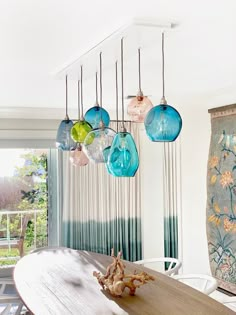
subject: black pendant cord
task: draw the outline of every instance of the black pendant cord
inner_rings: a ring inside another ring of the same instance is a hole
[[[99,105],[98,100],[98,80],[97,73],[96,71],[95,77],[95,81],[96,95],[96,101],[95,105],[98,106]]]
[[[122,128],[125,129],[124,120],[124,83],[123,66],[123,37],[121,40],[121,89],[122,105]]]
[[[78,80],[78,121],[80,121],[80,80]]]
[[[139,83],[139,92],[143,91],[141,89],[141,52],[139,47],[138,52],[138,69]]]
[[[165,99],[165,70],[164,65],[165,67],[164,60],[165,62],[164,56],[165,58],[164,53],[164,31],[162,34],[162,81],[163,85],[162,88],[162,92],[163,96],[162,97],[164,101]]]
[[[65,96],[66,100],[65,98],[66,107],[66,115],[65,119],[68,120],[69,120],[68,113],[68,87],[67,78],[67,74],[66,77],[66,82],[65,86],[66,90],[65,93],[66,91]]]
[[[101,51],[99,57],[100,63],[99,61],[100,69],[100,106],[102,109],[102,53]]]
[[[80,95],[81,99],[81,114],[82,120],[84,116],[83,115],[83,68],[81,65],[80,70],[80,79],[81,91]]]
[[[115,67],[115,75],[116,91],[116,113],[117,129],[117,133],[118,131],[118,63],[116,60]]]

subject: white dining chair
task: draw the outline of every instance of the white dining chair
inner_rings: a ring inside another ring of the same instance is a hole
[[[200,274],[184,274],[180,275],[174,275],[173,278],[184,283],[185,284],[190,286],[208,295],[214,291],[215,291],[218,285],[217,280],[213,277],[208,275]]]
[[[157,258],[152,258],[135,261],[134,263],[145,266],[146,267],[163,273],[169,276],[173,276],[173,275],[177,274],[182,264],[178,259],[169,257],[161,257]],[[166,266],[167,264],[167,268]]]
[[[10,295],[6,295],[4,296],[0,296],[0,315],[20,315],[22,311],[23,306],[24,306],[20,298],[14,297]]]
[[[24,305],[19,296],[15,288],[14,282],[12,278],[8,277],[6,278],[0,278],[0,315],[17,315],[21,314]]]
[[[229,297],[225,297],[218,300],[220,302],[232,310],[236,312],[236,296],[227,296]]]

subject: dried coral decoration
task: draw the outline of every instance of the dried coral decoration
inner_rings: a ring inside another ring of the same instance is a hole
[[[130,274],[126,275],[124,272],[125,266],[121,259],[122,253],[123,252],[119,251],[117,256],[114,255],[114,248],[111,251],[111,257],[113,258],[113,262],[107,267],[106,273],[104,276],[102,273],[94,271],[93,274],[97,279],[102,288],[108,290],[112,296],[121,296],[125,289],[125,288],[129,288],[129,295],[135,295],[136,288],[138,288],[142,285],[146,284],[149,280],[155,280],[155,278],[145,272]]]

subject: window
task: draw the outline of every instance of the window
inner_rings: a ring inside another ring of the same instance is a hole
[[[37,109],[18,108],[6,109],[0,108],[0,181],[3,181],[4,172],[7,172],[7,166],[2,167],[1,156],[3,159],[3,150],[8,151],[8,156],[5,160],[10,162],[9,150],[26,154],[30,153],[34,155],[33,162],[40,158],[40,154],[44,154],[47,171],[45,174],[35,174],[32,170],[32,177],[28,175],[24,183],[25,185],[31,183],[32,187],[19,187],[18,191],[18,201],[21,202],[21,206],[15,201],[7,207],[0,206],[0,210],[11,211],[23,210],[22,202],[27,203],[31,208],[25,210],[33,210],[37,204],[37,211],[32,213],[27,223],[27,231],[25,237],[29,239],[25,249],[27,253],[31,248],[45,246],[46,242],[50,246],[59,245],[59,220],[57,184],[57,157],[58,153],[55,147],[55,143],[56,133],[59,121],[54,117],[58,115],[58,110],[53,111],[45,109],[44,111]],[[10,217],[2,213],[0,220],[0,240],[10,238],[14,247],[14,242],[21,232],[24,222],[24,216],[20,217],[16,212],[15,217],[18,215],[18,221],[15,219],[15,225],[11,222]],[[45,206],[45,200],[40,195],[40,191],[37,190],[40,185],[45,187],[46,191],[44,191],[47,197],[47,205]],[[28,169],[33,168],[34,163],[26,159],[23,163],[28,163]],[[8,219],[9,229],[4,231],[3,223],[7,224]],[[0,264],[3,259],[0,253]],[[38,198],[40,205],[35,202]],[[18,233],[13,232],[14,227]],[[25,171],[26,165],[22,165]],[[16,165],[22,167],[20,163]],[[0,194],[4,195],[0,189]],[[5,180],[5,188],[6,186],[6,178]],[[42,224],[46,221],[46,225]],[[41,208],[46,208],[46,211]]]
[[[0,240],[0,255],[2,264],[8,264],[17,257],[22,255],[35,248],[47,246],[48,242],[48,225],[47,221],[48,215],[48,171],[47,167],[48,149],[0,149]],[[22,249],[20,239],[25,241]]]

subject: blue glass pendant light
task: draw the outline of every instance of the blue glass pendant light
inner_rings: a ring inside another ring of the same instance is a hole
[[[103,120],[102,116],[100,116],[99,119],[99,126],[98,128],[94,128],[93,130],[89,132],[84,141],[84,145],[83,146],[86,154],[90,160],[96,163],[102,163],[106,162],[105,159],[106,155],[104,155],[104,151],[106,152],[110,147],[113,141],[113,139],[115,135],[116,134],[114,130],[106,126]],[[101,52],[100,54],[100,106],[98,106],[102,108],[102,65]],[[97,102],[97,74],[96,76],[96,104]],[[101,110],[100,113],[102,113]]]
[[[68,112],[68,98],[67,79],[67,75],[66,78],[66,115],[64,120],[62,120],[57,131],[56,143],[56,147],[61,150],[68,151],[76,147],[76,143],[72,140],[70,135],[71,129],[73,125],[73,121],[69,119]]]
[[[123,37],[121,40],[121,82],[122,104],[122,126],[121,131],[116,134],[113,141],[108,158],[108,164],[109,172],[113,175],[117,177],[133,177],[135,174],[139,166],[139,159],[137,150],[136,145],[132,136],[126,129],[124,123],[124,95],[123,72]]]
[[[102,121],[105,127],[108,127],[110,122],[110,118],[109,114],[101,105],[101,103],[99,107],[97,93],[97,72],[96,75],[96,101],[94,106],[88,110],[85,114],[85,118],[87,122],[89,122],[93,129],[98,128],[102,127],[100,123],[102,119]],[[101,68],[100,70],[100,95],[101,93]],[[101,58],[101,52],[100,54],[100,60]]]
[[[162,69],[163,91],[163,96],[161,100],[160,104],[152,108],[147,114],[144,122],[147,136],[151,141],[158,142],[170,142],[175,141],[180,133],[182,126],[182,119],[178,111],[173,107],[167,104],[165,97],[164,72],[164,33],[162,33]]]
[[[71,138],[76,142],[83,143],[88,133],[92,130],[92,126],[84,119],[83,114],[83,72],[82,65],[80,69],[81,71],[80,79],[81,87],[81,117],[82,118],[78,117],[78,121],[75,123],[71,129]]]

